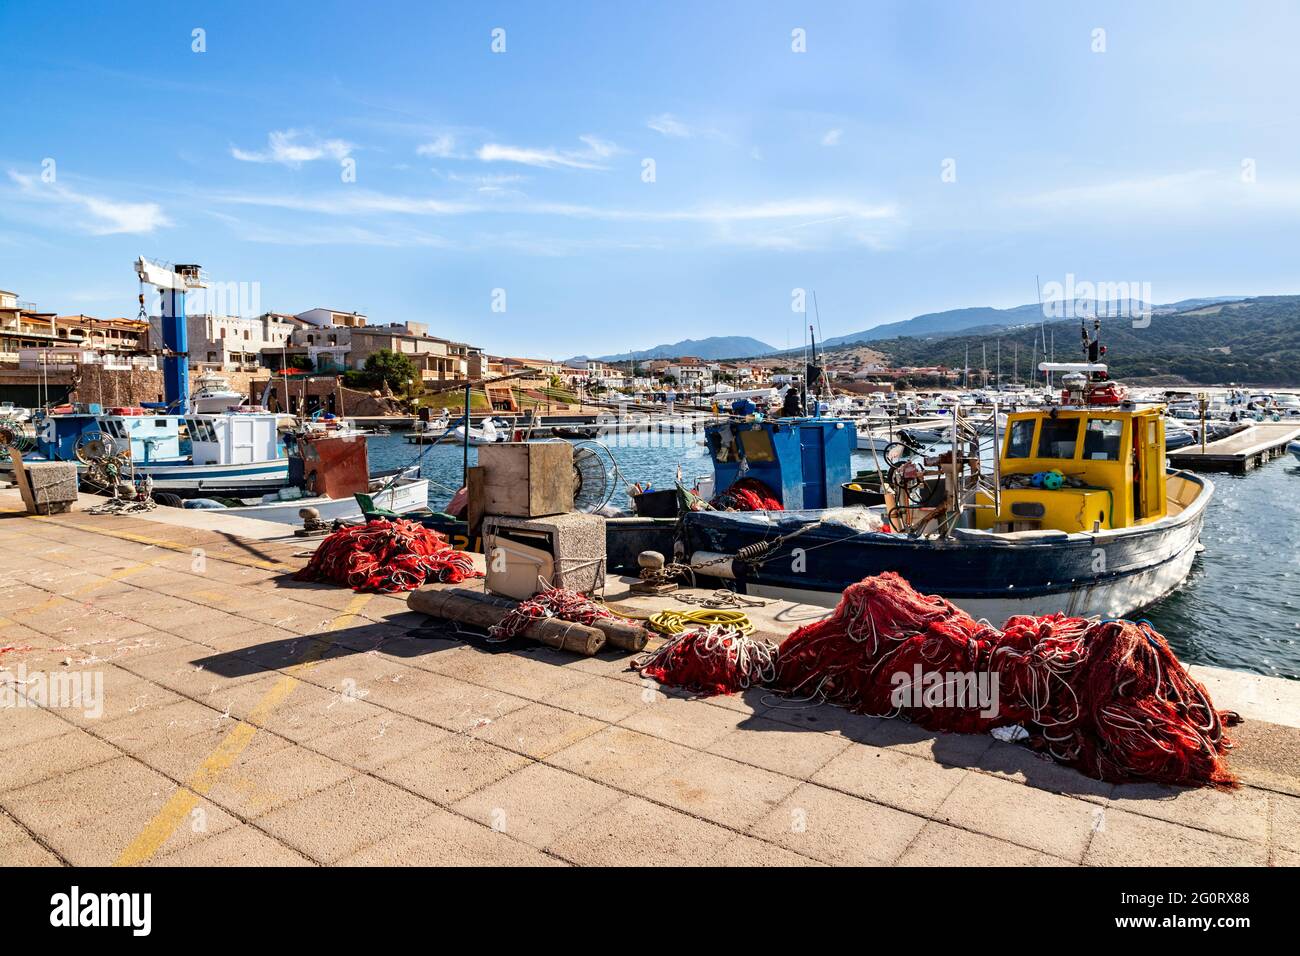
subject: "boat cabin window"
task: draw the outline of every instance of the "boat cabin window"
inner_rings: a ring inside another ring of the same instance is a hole
[[[776,460],[776,456],[770,435],[763,429],[748,429],[740,431],[740,438],[745,458],[754,462],[772,462]]]
[[[1066,418],[1054,419],[1048,418],[1043,420],[1039,438],[1037,458],[1074,459],[1078,439],[1079,423],[1078,418]]]
[[[210,422],[200,419],[187,419],[187,425],[191,440],[201,442],[213,442],[217,441],[215,431]]]
[[[1035,419],[1022,419],[1013,422],[1010,428],[1006,458],[1027,458],[1031,456]]]
[[[127,437],[127,433],[122,422],[111,419],[106,419],[100,421],[101,429],[106,432],[112,437],[121,439]]]
[[[1091,460],[1118,461],[1120,456],[1120,446],[1123,427],[1122,419],[1089,419],[1085,430],[1083,459]]]

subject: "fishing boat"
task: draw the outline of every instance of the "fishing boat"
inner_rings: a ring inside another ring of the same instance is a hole
[[[1045,363],[1039,368],[1064,374],[1066,389],[1057,404],[1007,414],[1005,429],[993,426],[996,454],[985,461],[978,427],[955,412],[946,452],[928,457],[901,456],[890,462],[883,506],[844,507],[854,433],[850,423],[837,419],[725,420],[707,427],[707,441],[719,489],[744,480],[761,482],[784,510],[746,511],[699,510],[683,514],[678,547],[698,578],[714,578],[743,593],[834,606],[847,585],[887,570],[898,571],[921,592],[941,594],[974,615],[1000,621],[1013,614],[1128,615],[1160,599],[1185,581],[1195,557],[1212,482],[1192,473],[1166,469],[1163,405],[1129,402],[1122,387],[1108,379],[1104,363]]]
[[[155,490],[185,497],[200,495],[258,495],[282,488],[289,482],[288,460],[281,436],[279,415],[254,412],[176,415],[138,407],[103,407],[94,404],[62,406],[36,415],[32,423],[32,452],[24,457],[31,461],[75,461],[84,480],[94,487],[108,487],[116,475],[132,474],[138,479],[149,477]],[[0,472],[12,471],[12,461],[0,461]]]
[[[1287,444],[1287,450],[1298,460],[1300,460],[1300,441],[1293,441]]]

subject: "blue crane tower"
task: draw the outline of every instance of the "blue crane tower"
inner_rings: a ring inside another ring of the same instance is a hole
[[[175,265],[142,257],[134,264],[141,283],[150,285],[158,289],[162,296],[160,319],[164,351],[164,396],[168,410],[184,416],[188,411],[189,395],[189,362],[186,323],[185,298],[187,290],[204,287],[200,267],[195,264]]]

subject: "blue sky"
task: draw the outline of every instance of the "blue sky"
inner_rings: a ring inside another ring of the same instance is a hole
[[[1294,293],[1300,210],[1300,7],[1283,3],[953,3],[290,3],[156,4],[0,4],[0,285],[51,311],[134,316],[136,255],[200,263],[217,281],[259,283],[261,307],[290,313],[317,306],[367,311],[373,321],[414,320],[497,353],[560,357],[625,350],[705,335],[750,334],[779,347],[803,341],[791,290],[815,290],[826,337],[943,308],[1032,302],[1035,279],[1150,282],[1157,302],[1197,295]],[[505,52],[492,52],[493,30],[504,29]],[[794,29],[805,31],[806,52],[792,51]],[[492,311],[495,289],[505,289],[505,313]],[[206,51],[194,52],[193,30],[202,28]]]

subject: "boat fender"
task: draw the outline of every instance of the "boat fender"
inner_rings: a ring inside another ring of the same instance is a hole
[[[690,557],[690,564],[693,570],[729,580],[735,580],[735,573],[733,565],[733,556],[711,551],[694,551]]]

